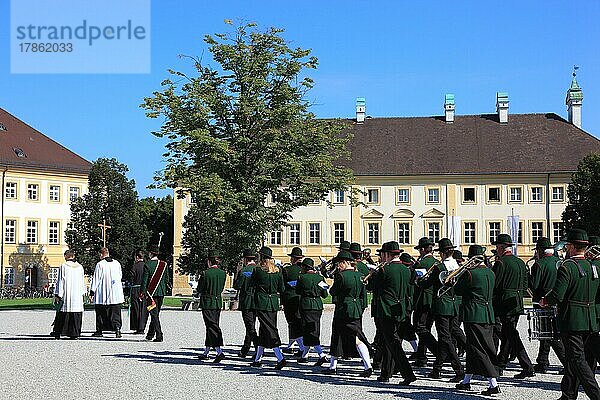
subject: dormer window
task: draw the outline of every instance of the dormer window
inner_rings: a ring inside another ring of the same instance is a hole
[[[0,131],[7,131],[7,129],[4,124],[3,125],[0,121]]]
[[[20,148],[13,148],[13,149],[15,153],[18,158],[27,158],[27,156],[25,152]]]

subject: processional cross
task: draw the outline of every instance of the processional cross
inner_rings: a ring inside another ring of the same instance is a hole
[[[103,219],[102,224],[98,224],[97,226],[101,228],[102,232],[103,247],[106,247],[106,231],[112,227],[108,225],[107,226],[105,219]]]

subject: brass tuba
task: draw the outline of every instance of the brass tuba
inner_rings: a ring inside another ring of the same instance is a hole
[[[451,290],[458,281],[458,280],[467,270],[471,270],[476,268],[480,265],[485,262],[485,257],[482,255],[478,255],[470,258],[462,265],[457,269],[451,272],[445,271],[440,272],[439,279],[443,286],[438,290],[438,297],[441,297]]]

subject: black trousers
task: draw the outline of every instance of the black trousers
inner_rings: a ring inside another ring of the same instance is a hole
[[[552,348],[559,359],[562,365],[565,366],[567,361],[566,362],[565,350],[563,345],[560,340],[540,340],[538,354],[536,359],[536,363],[545,367],[549,366],[549,357],[550,349]]]
[[[402,339],[411,342],[409,341],[417,340],[416,331],[416,329],[411,322],[411,316],[412,312],[408,312],[406,317],[402,323],[404,325],[402,331],[403,331],[403,335]]]
[[[257,337],[256,324],[257,316],[255,310],[241,310],[242,319],[244,324],[245,330],[245,335],[243,344],[242,349],[248,350],[252,345],[257,346]]]
[[[58,311],[55,317],[54,328],[54,332],[57,337],[61,335],[67,336],[71,338],[76,338],[81,336],[82,316],[84,312],[66,312]]]
[[[288,332],[289,340],[300,338],[302,335],[302,321],[300,313],[298,301],[288,301],[284,307],[284,313],[288,326]]]
[[[415,376],[402,347],[402,338],[404,335],[403,329],[405,325],[401,322],[397,322],[394,318],[382,317],[380,320],[380,325],[382,330],[382,334],[385,345],[385,351],[382,364],[381,373],[382,377],[390,378],[392,376],[394,366],[398,369],[401,375],[404,379],[410,379],[415,377]]]
[[[385,343],[383,339],[382,330],[380,322],[380,318],[374,316],[374,321],[376,329],[376,333],[373,342],[372,346],[375,352],[373,359],[373,363],[381,365],[385,351]]]
[[[277,326],[277,311],[256,311],[257,318],[259,322],[259,327],[257,344],[266,348],[272,348],[281,346],[281,342]]]
[[[156,339],[163,340],[163,334],[162,330],[159,316],[161,308],[163,303],[164,297],[162,296],[154,296],[153,298],[157,306],[149,312],[151,321],[149,327],[148,332],[146,338],[153,338],[156,334]]]
[[[596,332],[589,337],[586,343],[585,348],[586,357],[592,362],[593,368],[594,371],[598,367],[598,363],[600,363],[600,333]]]
[[[487,324],[465,323],[466,345],[466,373],[483,376],[484,378],[498,377],[496,348],[493,341],[493,325]]]
[[[223,346],[223,338],[221,329],[219,325],[221,309],[212,309],[214,310],[203,309],[202,312],[206,330],[205,343],[205,347],[218,347]]]
[[[130,320],[129,322],[131,330],[139,332],[143,332],[146,328],[148,317],[148,312],[146,308],[145,301],[139,298],[140,289],[138,288],[131,289],[130,304]]]
[[[301,313],[302,328],[302,332],[303,342],[305,346],[315,346],[320,345],[320,323],[322,314],[322,310],[303,310],[299,313]]]
[[[517,327],[519,315],[510,315],[501,317],[500,316],[501,326],[501,341],[500,350],[498,354],[498,367],[502,369],[505,368],[511,353],[516,356],[522,369],[525,371],[533,371],[533,366],[522,342]]]
[[[438,336],[438,347],[435,362],[434,360],[433,370],[441,370],[443,365],[448,360],[456,374],[463,372],[463,368],[457,353],[451,333],[451,326],[458,323],[458,316],[448,316],[436,315],[435,318],[436,329]]]
[[[425,351],[428,350],[435,356],[437,353],[437,349],[438,343],[431,331],[434,321],[433,314],[429,306],[421,309],[417,309],[413,314],[413,324],[419,339],[416,357],[419,360],[426,360],[426,356]]]
[[[121,304],[109,305],[105,305],[95,304],[96,324],[96,332],[109,331],[119,331],[122,325],[121,312]]]
[[[459,316],[451,320],[451,324],[450,329],[452,338],[454,342],[458,352],[466,349],[466,336],[464,331],[460,328],[461,322],[461,317]]]
[[[570,399],[576,399],[580,383],[583,387],[585,392],[591,400],[600,400],[600,390],[593,371],[592,366],[593,359],[585,354],[585,346],[592,334],[588,332],[567,332],[561,334],[561,339],[568,357],[567,362],[561,384],[561,390],[564,396]]]

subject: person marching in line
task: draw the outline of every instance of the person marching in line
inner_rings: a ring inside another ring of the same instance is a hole
[[[411,255],[403,252],[400,256],[400,261],[410,272],[410,283],[408,287],[406,302],[407,306],[406,313],[406,317],[403,322],[404,327],[403,328],[404,336],[401,338],[409,342],[414,352],[417,352],[418,346],[415,328],[412,323],[412,316],[414,308],[414,297],[416,281],[416,272],[414,267],[415,261]]]
[[[471,390],[470,382],[473,375],[480,375],[488,380],[488,388],[480,393],[487,396],[501,392],[497,382],[498,372],[496,366],[497,356],[492,334],[495,321],[494,311],[492,301],[495,284],[495,275],[483,262],[476,267],[463,273],[458,279],[454,287],[455,292],[463,297],[464,317],[464,325],[466,336],[466,365],[464,378],[455,386],[459,390]],[[479,245],[470,245],[468,257],[485,256],[485,249]]]
[[[64,254],[65,262],[58,268],[58,275],[54,291],[55,302],[61,306],[56,315],[53,335],[57,340],[63,334],[71,339],[78,339],[81,335],[82,317],[84,309],[84,304],[83,297],[87,291],[84,278],[84,272],[83,268],[79,263],[75,261],[75,256],[73,250],[67,250]]]
[[[535,308],[539,308],[539,302],[549,291],[553,289],[556,281],[557,273],[557,264],[560,259],[554,255],[554,249],[549,239],[545,237],[540,237],[536,243],[535,250],[535,263],[530,267],[529,282],[529,288],[531,289],[533,306]],[[565,352],[564,348],[560,340],[539,340],[539,349],[534,370],[536,373],[545,373],[549,365],[549,355],[551,346],[563,366],[566,365]]]
[[[413,364],[416,367],[423,367],[427,366],[426,350],[428,350],[435,356],[437,353],[438,342],[431,332],[434,320],[432,309],[433,297],[433,289],[430,287],[426,288],[422,288],[417,284],[415,287],[415,302],[413,314],[413,324],[419,339],[417,350],[411,357],[415,360]],[[421,268],[427,271],[435,264],[439,262],[433,255],[433,249],[434,243],[429,237],[422,237],[414,248],[419,251],[419,256],[417,260]]]
[[[452,288],[439,297],[439,289],[443,286],[439,278],[442,271],[446,271],[451,272],[459,268],[456,260],[452,257],[455,247],[449,238],[442,238],[438,243],[438,249],[442,262],[435,264],[431,273],[428,278],[419,281],[419,285],[423,288],[433,287],[433,310],[436,329],[438,337],[438,348],[433,368],[428,377],[434,379],[440,379],[443,365],[446,361],[449,361],[454,371],[455,375],[449,382],[460,382],[464,377],[464,370],[460,361],[451,333],[458,323],[458,307],[455,294]]]
[[[373,341],[372,346],[374,350],[373,361],[373,369],[380,370],[385,352],[385,346],[380,325],[380,320],[377,312],[380,293],[379,292],[379,288],[376,287],[370,282],[368,277],[363,278],[367,290],[372,293],[371,306],[371,317],[373,318],[376,331]],[[382,248],[376,250],[379,258],[379,265],[383,265],[385,256],[384,252],[388,245],[387,241],[386,243],[383,243]],[[369,274],[373,275],[376,271],[375,269]]]
[[[141,297],[147,297],[147,311],[149,308],[150,319],[150,323],[148,331],[145,338],[147,341],[162,342],[164,338],[161,326],[159,315],[162,307],[164,296],[168,294],[168,288],[170,277],[166,262],[158,259],[160,251],[157,245],[152,245],[149,251],[150,260],[145,265],[141,286]]]
[[[259,250],[260,262],[260,266],[256,267],[253,272],[249,284],[254,293],[254,298],[253,303],[259,323],[256,354],[251,366],[256,367],[262,367],[262,358],[265,348],[273,349],[277,359],[277,363],[275,369],[280,370],[287,364],[280,347],[281,342],[277,326],[277,314],[279,310],[279,295],[283,293],[286,289],[282,274],[275,264],[272,255],[272,250],[268,247],[264,246]]]
[[[593,367],[598,373],[598,363],[600,363],[600,335],[598,330],[591,335],[586,344],[586,353],[590,358],[589,362]],[[587,257],[596,267],[596,271],[600,271],[600,255],[591,254]],[[595,300],[596,306],[596,314],[598,321],[598,327],[600,330],[600,289],[599,289]],[[589,246],[600,246],[600,237],[596,236],[589,236]],[[591,360],[592,356],[594,360]]]
[[[361,249],[361,245],[356,242],[351,243],[349,250],[354,258],[355,267],[357,271],[361,273],[365,278],[369,273],[369,269],[366,264],[362,261],[362,257],[363,253]]]
[[[250,285],[250,280],[256,265],[255,259],[256,257],[253,251],[246,249],[243,253],[242,266],[238,269],[236,277],[233,284],[234,289],[238,290],[238,310],[240,310],[245,329],[245,334],[244,341],[239,353],[240,358],[244,358],[248,355],[251,345],[257,346],[256,318],[256,313],[253,307],[253,291]]]
[[[337,255],[334,261],[338,265],[333,284],[330,290],[330,294],[334,300],[335,308],[333,319],[330,347],[330,366],[323,370],[323,374],[336,374],[338,358],[351,355],[357,351],[363,361],[364,371],[360,374],[363,378],[371,376],[373,370],[370,361],[366,338],[362,332],[362,315],[365,308],[363,304],[365,287],[361,273],[356,271],[351,263],[354,259],[349,251],[341,250]]]
[[[466,350],[466,337],[464,332],[461,327],[461,325],[463,322],[463,317],[462,296],[456,295],[456,303],[458,307],[458,323],[451,325],[451,334],[456,346],[459,358],[463,356]],[[459,267],[465,262],[463,254],[460,250],[454,250],[453,254],[453,258],[456,260]]]
[[[369,281],[369,285],[376,287],[379,295],[377,314],[379,319],[379,325],[385,346],[381,372],[377,380],[381,382],[388,382],[396,367],[404,379],[398,385],[407,386],[418,379],[414,374],[402,347],[402,339],[405,335],[405,320],[407,316],[407,301],[409,294],[409,287],[411,280],[411,272],[400,260],[401,249],[398,242],[390,241],[382,250],[382,256],[385,264],[381,266]]]
[[[523,296],[528,286],[528,277],[525,263],[519,258],[513,255],[512,250],[513,243],[509,234],[499,234],[496,240],[492,244],[496,246],[497,254],[497,259],[492,268],[496,278],[493,303],[495,316],[500,318],[501,328],[500,336],[501,343],[498,355],[498,363],[499,373],[506,368],[510,354],[515,354],[523,371],[514,376],[515,379],[522,379],[535,376],[533,366],[522,342],[517,327],[519,317],[524,313]]]
[[[224,288],[226,277],[226,272],[219,267],[220,261],[219,254],[214,250],[209,251],[207,262],[208,268],[200,273],[197,288],[200,297],[199,306],[201,308],[206,330],[205,339],[205,346],[204,353],[197,357],[202,360],[207,359],[211,348],[214,348],[217,354],[212,363],[219,363],[226,357],[222,350],[223,342],[222,332],[219,323],[222,306],[222,293]]]
[[[141,287],[145,266],[144,257],[144,253],[140,248],[134,252],[134,259],[135,261],[132,270],[132,276],[130,298],[130,328],[133,334],[144,334],[148,318],[148,313],[143,300],[140,296],[141,292]]]
[[[100,261],[96,265],[90,286],[90,300],[94,301],[96,317],[96,330],[92,337],[102,337],[104,330],[114,331],[116,338],[122,338],[121,329],[122,324],[121,311],[121,304],[124,303],[124,296],[122,284],[122,271],[121,264],[116,260],[110,257],[108,248],[102,247],[99,252]]]
[[[292,345],[297,342],[300,350],[295,355],[300,356],[304,353],[304,348],[302,336],[302,324],[299,307],[300,296],[297,295],[295,288],[297,281],[302,270],[301,262],[304,257],[300,247],[294,247],[289,255],[290,263],[285,265],[282,270],[282,273],[285,285],[285,291],[281,296],[281,302],[283,306],[285,318],[288,325],[288,336],[289,342],[287,347],[282,352],[289,354],[293,353]]]
[[[302,321],[302,333],[304,349],[302,356],[298,359],[298,363],[308,363],[310,348],[313,347],[317,353],[319,358],[314,366],[322,366],[327,360],[323,351],[320,340],[320,325],[323,308],[323,303],[322,298],[327,298],[328,294],[328,287],[323,276],[316,272],[313,259],[305,257],[301,264],[304,272],[299,276],[295,290],[300,297],[299,307]]]
[[[598,295],[600,281],[598,268],[585,258],[585,251],[588,244],[588,236],[585,230],[579,229],[572,229],[567,234],[566,243],[566,260],[560,263],[554,288],[540,300],[540,306],[545,307],[553,305],[558,305],[558,324],[566,354],[568,354],[567,363],[561,383],[562,394],[560,399],[569,400],[577,398],[580,383],[587,395],[591,400],[600,400],[600,390],[592,369],[592,357],[586,357],[585,346],[589,339],[598,329],[595,301]]]

